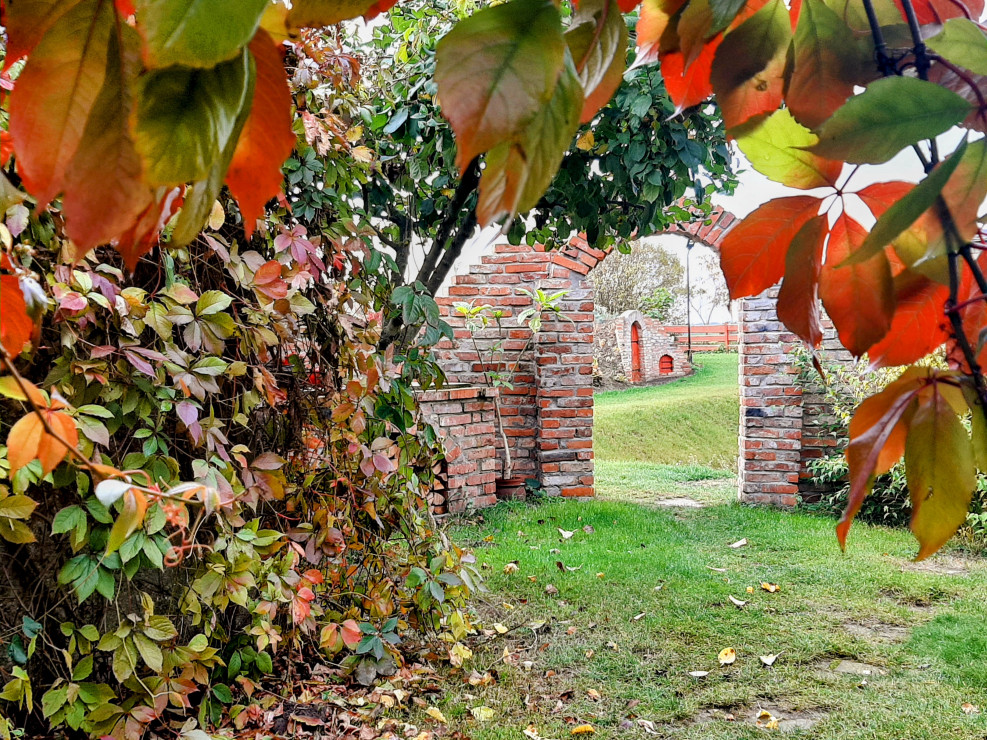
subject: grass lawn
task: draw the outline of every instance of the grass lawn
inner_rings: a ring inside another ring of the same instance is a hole
[[[757,738],[772,734],[831,739],[983,739],[987,733],[987,717],[962,711],[965,702],[987,709],[987,563],[946,555],[926,565],[908,562],[916,547],[908,532],[856,525],[846,555],[839,553],[830,519],[724,503],[700,509],[656,509],[622,501],[577,502],[553,500],[538,506],[501,505],[451,532],[456,541],[474,547],[491,591],[481,597],[480,613],[487,629],[467,670],[493,673],[497,682],[488,688],[450,680],[432,701],[449,719],[449,727],[477,740],[521,739],[530,723],[539,737],[562,739],[581,723],[593,725],[595,738],[655,737],[696,739]],[[764,709],[781,721],[777,731],[756,726],[756,715]],[[723,648],[734,648],[737,662],[721,668],[716,657]],[[482,705],[493,710],[492,720],[478,722],[469,711]],[[679,474],[683,486],[706,473],[697,466]],[[779,655],[772,668],[765,667],[758,656]],[[761,589],[761,582],[780,585],[776,594]],[[749,544],[735,549],[728,546],[743,537]],[[435,730],[436,724],[421,716],[421,725]],[[494,622],[508,627],[508,634],[498,634]],[[504,573],[507,564],[516,562],[517,572]],[[559,527],[576,533],[563,540]],[[627,481],[634,481],[634,468],[627,466]],[[730,596],[747,603],[736,607]]]
[[[718,469],[731,471],[735,470],[738,447],[737,439],[739,420],[737,353],[696,354],[697,372],[688,378],[662,385],[599,393],[595,397],[595,448],[597,461],[633,461],[655,464],[682,464],[699,463]]]

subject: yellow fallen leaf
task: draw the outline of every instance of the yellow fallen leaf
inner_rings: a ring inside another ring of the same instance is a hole
[[[516,573],[519,569],[518,563],[511,562],[504,565],[503,572],[506,574]]]
[[[735,648],[729,647],[722,649],[718,655],[718,659],[721,666],[729,665],[734,663],[736,659],[736,653]]]
[[[512,604],[504,602],[500,605],[505,609],[508,610],[512,610],[515,608]]]
[[[749,594],[753,594],[754,592],[754,588],[749,586],[746,588],[746,592]]]
[[[456,643],[449,651],[449,659],[451,664],[456,667],[462,666],[464,661],[469,660],[473,655],[472,651],[467,647],[461,643]]]
[[[598,701],[602,698],[600,693],[596,690],[591,688],[587,690],[587,695],[590,699],[594,701]]]
[[[531,582],[536,582],[537,580],[537,576],[535,576],[531,575],[533,576],[528,576],[528,580]]]
[[[591,725],[587,724],[583,724],[577,726],[572,729],[570,734],[574,736],[576,735],[591,734],[595,733],[595,728]]]
[[[442,712],[438,708],[434,707],[428,707],[425,711],[426,714],[434,720],[443,724],[447,724],[447,720]]]
[[[483,538],[484,543],[485,542],[490,543],[494,542],[494,535],[489,535]]]
[[[979,714],[980,712],[979,708],[971,703],[967,702],[967,703],[962,704],[961,708],[964,714],[970,715]]]
[[[770,593],[774,593],[780,590],[780,585],[764,582],[761,583],[761,588],[766,591]]]
[[[601,579],[605,577],[605,573],[601,572],[597,572],[599,573],[596,573],[596,577]]]
[[[497,633],[501,634],[505,634],[509,631],[507,627],[501,623],[494,623],[493,626]]]
[[[471,713],[476,720],[482,722],[490,721],[494,716],[494,710],[487,706],[479,706],[471,709]]]

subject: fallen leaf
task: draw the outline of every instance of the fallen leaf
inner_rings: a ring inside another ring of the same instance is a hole
[[[769,667],[773,665],[778,657],[778,654],[770,654],[772,655],[759,656],[760,660],[764,665]]]
[[[749,594],[753,594],[754,592],[754,588],[749,586],[749,587],[746,588],[746,592]]]
[[[546,594],[551,596],[558,595],[559,591],[553,584],[547,584],[544,590]]]
[[[509,562],[504,566],[503,571],[505,574],[509,574],[517,572],[520,568],[516,562]]]
[[[547,624],[546,620],[537,620],[530,622],[528,626],[535,632],[542,628]]]
[[[580,570],[584,566],[567,566],[561,561],[556,561],[556,565],[558,569],[562,572],[574,572]]]
[[[963,704],[962,704],[961,708],[964,714],[971,715],[980,714],[980,709],[976,706],[968,702]]]
[[[563,528],[558,528],[558,532],[562,535],[563,539],[567,540],[573,537],[575,533],[574,531],[570,531],[562,529]]]
[[[728,546],[733,549],[738,549],[747,545],[748,543],[747,538],[742,539],[737,541]]]
[[[722,649],[718,655],[718,660],[721,666],[731,665],[736,661],[736,653],[735,648],[729,647]]]
[[[504,634],[509,631],[507,627],[501,623],[493,623],[493,627],[498,634]]]
[[[595,654],[595,650],[590,649],[586,651],[585,656],[587,659],[591,659]]]
[[[447,720],[442,712],[438,708],[434,707],[428,707],[425,711],[426,714],[434,720],[443,724],[447,724]]]
[[[689,675],[695,678],[703,678],[709,675],[709,671],[689,671]]]
[[[597,572],[596,575],[596,577],[601,579],[605,577],[605,573],[601,572]]]
[[[709,569],[716,572],[721,573],[726,573],[728,569],[724,568],[720,568],[709,566],[705,566]]]
[[[572,626],[571,626],[567,629],[566,634],[570,636],[575,634],[578,630],[578,628],[574,625]]]
[[[491,673],[487,672],[481,674],[474,670],[470,674],[466,681],[472,686],[489,686],[494,684],[495,680]]]
[[[653,722],[649,720],[642,719],[638,719],[637,722],[647,734],[655,735],[659,734]]]
[[[537,581],[537,576],[528,576],[528,580],[533,583]]]
[[[738,608],[742,608],[747,602],[736,598],[731,595],[727,596],[731,602]]]
[[[618,644],[614,641],[611,640],[606,643],[606,645],[609,649],[617,651],[619,648]]]
[[[504,609],[508,610],[512,610],[515,608],[512,604],[505,602],[504,601],[501,605]]]
[[[590,525],[586,525],[582,528],[585,533],[590,534],[591,534],[595,533],[595,528]]]
[[[483,541],[487,543],[491,543],[494,542],[494,535],[489,535],[485,537],[484,536]]]
[[[600,693],[595,689],[587,689],[587,697],[594,701],[598,701],[602,698]]]
[[[778,729],[779,725],[779,720],[767,710],[761,710],[756,723],[758,726],[762,726],[768,729]]]
[[[549,551],[551,555],[552,554],[560,554],[561,552],[561,550],[557,548],[553,548]]]
[[[632,617],[632,621],[639,621],[647,614],[644,612],[642,612]]]
[[[493,709],[487,706],[479,706],[471,709],[471,713],[476,720],[482,722],[486,722],[492,720],[495,714]]]
[[[761,583],[761,588],[766,591],[770,593],[774,593],[779,591],[781,587],[775,584],[764,582]]]
[[[577,735],[587,734],[591,734],[595,733],[595,728],[591,725],[587,724],[583,724],[575,727],[571,730],[570,734],[574,736]]]

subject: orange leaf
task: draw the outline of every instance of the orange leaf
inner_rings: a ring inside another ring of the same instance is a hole
[[[139,259],[157,244],[160,231],[181,206],[183,201],[181,188],[174,188],[158,192],[157,200],[148,205],[133,224],[117,241],[116,248],[123,258],[128,268],[133,272]]]
[[[870,210],[876,220],[895,203],[916,186],[912,183],[897,181],[891,181],[882,183],[876,183],[859,190],[856,194]],[[905,268],[904,264],[892,250],[885,250],[885,254],[889,262],[893,276],[900,274]]]
[[[919,24],[929,24],[940,23],[950,18],[964,18],[979,19],[983,13],[985,6],[983,0],[965,0],[961,2],[957,0],[914,0],[913,5]],[[894,0],[901,14],[903,20],[907,20],[901,0]]]
[[[64,187],[66,170],[83,137],[84,124],[97,99],[105,78],[108,46],[115,24],[113,3],[106,0],[82,0],[58,17],[37,44],[19,77],[10,98],[10,118],[9,127],[18,161],[18,169],[27,188],[37,199],[39,209],[45,207]]]
[[[748,216],[727,234],[721,246],[720,262],[732,299],[756,295],[778,282],[785,274],[785,260],[789,245],[802,226],[818,212],[820,199],[810,196],[795,196],[776,199],[764,204]]]
[[[873,482],[873,476],[887,472],[903,456],[907,429],[902,420],[917,397],[928,376],[929,368],[913,367],[879,393],[864,400],[858,407],[850,423],[849,432],[850,441],[846,453],[849,469],[850,489],[847,507],[837,526],[837,536],[841,547],[845,547],[847,533],[865,498],[870,492]]]
[[[278,47],[264,29],[259,29],[248,47],[256,63],[256,78],[252,108],[236,147],[225,181],[240,206],[246,236],[250,238],[257,220],[263,216],[265,203],[275,197],[281,188],[283,177],[281,167],[293,150],[296,138],[292,128],[291,95],[284,67]]]
[[[948,335],[948,323],[944,310],[946,300],[949,294],[948,288],[908,269],[895,278],[896,307],[890,329],[883,339],[867,351],[873,367],[884,367],[905,365],[926,356],[946,342]]]
[[[818,347],[822,340],[822,332],[818,290],[823,248],[828,229],[827,215],[818,215],[806,222],[791,241],[786,258],[785,276],[778,296],[777,309],[778,317],[787,327],[811,346]]]
[[[8,458],[12,475],[36,458],[41,463],[44,474],[50,473],[68,455],[68,449],[61,441],[48,433],[38,413],[31,411],[15,423],[9,431],[7,440],[8,450]],[[75,422],[68,414],[51,409],[41,411],[49,425],[67,442],[74,447],[78,445],[78,434]]]
[[[341,628],[341,634],[343,641],[348,648],[354,648],[359,644],[362,639],[362,633],[357,622],[351,618],[342,623]]]
[[[17,277],[13,275],[0,275],[0,343],[11,356],[18,356],[30,341],[34,327],[33,323],[27,313],[27,308]]]
[[[41,40],[43,36],[60,17],[74,5],[68,0],[32,0],[28,2],[4,2],[3,7],[3,24],[6,28],[8,40],[3,68],[6,71],[17,61],[30,54]]]
[[[270,260],[261,266],[254,275],[253,282],[258,291],[273,299],[283,298],[287,296],[288,286],[286,282],[281,279],[282,266],[277,260]]]
[[[890,264],[884,253],[878,254],[865,262],[839,267],[862,243],[868,232],[844,212],[833,225],[827,247],[827,255],[819,279],[819,293],[827,313],[837,329],[841,343],[856,356],[860,356],[888,333],[895,308],[894,286]]]

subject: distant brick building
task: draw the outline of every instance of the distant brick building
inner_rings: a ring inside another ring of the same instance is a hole
[[[594,326],[596,371],[603,379],[629,383],[648,383],[690,375],[693,369],[688,360],[684,347],[674,336],[667,332],[658,320],[647,317],[639,311],[629,310],[612,319],[597,320]]]

